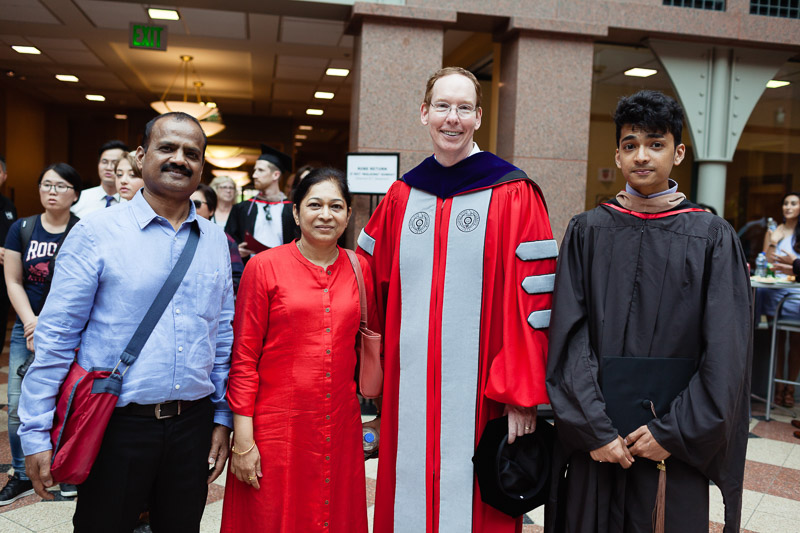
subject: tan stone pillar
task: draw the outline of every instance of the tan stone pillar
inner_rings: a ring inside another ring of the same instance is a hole
[[[351,152],[400,152],[400,175],[408,171],[432,153],[431,140],[426,128],[421,125],[419,109],[424,97],[425,84],[430,75],[442,66],[443,44],[443,28],[440,22],[455,18],[455,12],[442,17],[442,11],[425,9],[413,14],[409,10],[404,10],[405,19],[361,17],[352,31],[356,32],[349,148]],[[353,214],[347,234],[347,243],[350,248],[369,218],[370,200],[366,195],[354,198]],[[426,18],[410,19],[412,14]],[[440,18],[439,23],[430,18]]]
[[[585,202],[592,80],[593,44],[589,38],[527,32],[518,32],[502,43],[497,148],[498,155],[524,170],[542,188],[548,208],[554,237],[560,241],[571,217],[584,210]],[[613,146],[613,140],[609,139],[609,150]]]

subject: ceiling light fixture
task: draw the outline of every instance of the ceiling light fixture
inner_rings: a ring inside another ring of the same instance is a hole
[[[120,120],[127,120],[128,116],[125,114],[115,114],[114,117],[115,119]]]
[[[324,111],[320,109],[309,108],[305,110],[307,115],[319,116],[323,115]]]
[[[778,88],[790,85],[790,82],[786,81],[776,80],[769,80],[766,85],[766,88],[775,89],[773,88]]]
[[[106,99],[103,95],[91,94],[86,94],[85,97],[87,100],[92,101],[102,102],[106,100]]]
[[[56,79],[63,82],[70,82],[74,83],[79,81],[78,77],[73,75],[59,74],[60,75],[55,75]]]
[[[176,21],[180,19],[180,16],[177,10],[168,9],[148,8],[148,15],[151,19],[166,20]]]
[[[658,71],[653,69],[639,68],[632,68],[624,72],[624,75],[634,77],[640,77],[645,78],[656,74]]]
[[[313,129],[312,126],[308,125],[301,125],[297,128],[300,130],[305,131],[310,131]]]
[[[301,142],[295,142],[295,146],[298,147],[300,147],[304,144]]]
[[[42,53],[38,48],[32,46],[14,45],[10,47],[18,53],[22,54],[39,55]]]
[[[250,182],[250,178],[248,172],[243,171],[216,169],[211,170],[212,175],[217,176],[227,176],[231,178],[237,185],[240,188],[244,186]]]
[[[226,127],[222,121],[220,112],[214,107],[212,112],[209,116],[199,122],[207,138],[213,136],[223,131]],[[208,102],[206,105],[209,106]]]
[[[201,97],[201,90],[204,85],[193,66],[193,57],[186,55],[180,55],[181,63],[175,76],[158,101],[151,102],[151,107],[160,114],[177,111],[186,113],[201,121],[210,116],[216,107],[216,103],[210,102],[208,104],[204,103]],[[183,73],[184,82],[183,93],[183,100],[166,100],[167,96],[181,73]],[[189,73],[190,69],[195,78],[193,84],[195,88],[197,102],[192,102],[188,101]]]
[[[314,93],[314,98],[319,99],[327,99],[325,100],[333,99],[335,95],[331,92],[318,91]]]
[[[349,69],[335,68],[328,68],[326,71],[326,75],[330,76],[345,77],[349,74]]]
[[[307,139],[307,135],[303,134],[296,134],[295,137],[295,139],[300,140],[305,140]]]

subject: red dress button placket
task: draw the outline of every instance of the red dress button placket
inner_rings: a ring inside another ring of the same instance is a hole
[[[328,529],[330,518],[330,508],[329,504],[331,493],[330,479],[332,474],[331,467],[331,458],[332,448],[331,439],[333,423],[331,415],[332,411],[332,380],[331,376],[332,362],[332,321],[330,292],[331,270],[327,270],[321,277],[324,313],[323,314],[323,353],[322,378],[324,398],[323,404],[325,413],[322,423],[325,436],[323,469],[323,507],[319,521],[324,531]]]

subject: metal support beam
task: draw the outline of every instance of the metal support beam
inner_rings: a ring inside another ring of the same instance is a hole
[[[727,163],[731,162],[742,131],[752,111],[765,89],[765,85],[793,54],[764,50],[716,46],[712,44],[650,40],[649,45],[668,74],[685,111],[695,161],[699,162],[698,189],[697,201],[713,206],[720,214],[724,213],[725,190]]]

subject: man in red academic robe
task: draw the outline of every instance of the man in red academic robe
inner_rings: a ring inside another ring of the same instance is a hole
[[[420,118],[432,136],[434,153],[392,186],[358,239],[360,251],[371,263],[383,326],[385,380],[382,405],[380,452],[374,520],[374,533],[436,532],[511,533],[521,531],[521,520],[512,518],[482,503],[470,460],[487,420],[509,414],[509,441],[535,430],[537,404],[549,403],[544,383],[549,319],[557,245],[552,236],[546,208],[539,188],[522,171],[490,153],[480,151],[472,139],[481,122],[480,87],[474,76],[464,69],[449,67],[437,72],[429,79]]]

